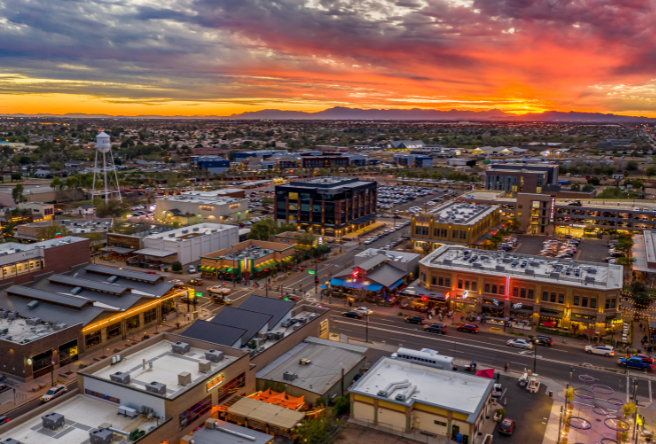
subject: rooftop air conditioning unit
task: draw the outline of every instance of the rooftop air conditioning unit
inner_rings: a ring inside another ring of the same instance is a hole
[[[172,345],[172,352],[178,354],[184,354],[189,352],[190,350],[190,346],[188,343],[180,342],[180,341],[173,344]]]
[[[117,281],[118,280],[118,276],[110,276],[107,280],[108,282],[113,283]]]
[[[280,340],[284,338],[285,337],[285,333],[283,332],[277,332],[275,333],[274,334],[274,339],[276,340]]]
[[[162,395],[166,395],[166,385],[155,381],[148,384],[145,386],[147,391],[151,393]]]
[[[532,274],[534,275],[535,273],[533,269],[530,269],[526,268],[525,270],[525,274]]]
[[[13,338],[11,335],[5,334],[6,335],[1,335],[0,338],[1,340],[12,341],[12,337]]]
[[[110,380],[116,382],[127,385],[128,384],[130,384],[130,374],[127,372],[116,372],[112,374],[110,374]]]
[[[53,412],[42,416],[42,427],[52,430],[56,430],[64,426],[65,422],[65,419],[63,415]]]
[[[127,417],[133,418],[137,416],[139,414],[136,409],[131,408],[126,406],[119,406],[118,409],[118,414],[121,414]]]
[[[113,432],[110,430],[100,428],[102,429],[97,429],[89,432],[90,440],[89,438],[90,444],[111,444],[113,440],[114,436]]]
[[[7,438],[7,439],[0,441],[0,444],[22,444],[21,442],[16,440],[12,438]]]
[[[221,351],[215,350],[211,349],[213,350],[206,351],[205,354],[205,359],[211,362],[217,363],[223,360],[225,356],[223,352]]]
[[[297,377],[297,376],[294,372],[286,371],[283,374],[283,379],[289,381],[294,381]]]
[[[82,288],[78,286],[79,287],[76,287],[71,290],[71,294],[76,295],[82,291]]]
[[[5,328],[0,328],[0,335],[6,335],[8,332],[8,328],[4,327]]]
[[[193,230],[194,232],[198,232],[199,230],[199,228],[198,227],[194,227]]]

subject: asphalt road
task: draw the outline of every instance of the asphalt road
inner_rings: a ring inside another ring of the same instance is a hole
[[[615,358],[587,354],[574,347],[557,346],[551,347],[541,347],[536,348],[537,360],[534,356],[534,351],[521,350],[507,346],[506,342],[510,337],[493,333],[472,334],[455,331],[455,327],[449,327],[445,336],[424,332],[422,327],[404,322],[402,317],[384,316],[375,314],[369,317],[368,340],[391,345],[417,349],[428,348],[436,350],[441,354],[502,369],[506,363],[510,364],[510,369],[514,371],[533,370],[535,361],[538,375],[562,381],[571,380],[576,388],[583,385],[578,378],[582,375],[588,375],[595,378],[595,383],[608,385],[614,389],[619,398],[628,397],[629,378],[621,367],[617,366]],[[331,324],[331,332],[340,333],[355,338],[366,339],[366,321],[342,317],[336,309]],[[643,379],[639,383],[639,396],[651,401],[651,381]],[[589,368],[583,364],[608,368],[607,371]]]

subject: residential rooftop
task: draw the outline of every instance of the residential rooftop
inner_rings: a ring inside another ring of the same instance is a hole
[[[474,423],[490,392],[495,381],[491,379],[447,370],[443,370],[403,360],[383,357],[370,369],[351,387],[350,392],[376,398],[404,406],[412,406],[416,402],[468,415],[467,422]],[[410,382],[410,386],[398,390],[391,384],[404,382]],[[401,394],[408,395],[402,400],[396,397]]]
[[[434,268],[465,271],[505,277],[514,277],[572,286],[597,289],[621,289],[623,277],[621,265],[603,263],[568,260],[561,260],[530,255],[473,249],[457,246],[443,245],[420,261],[422,265]]]
[[[372,258],[377,256],[381,254],[386,256],[390,261],[401,262],[408,262],[414,260],[420,255],[416,253],[411,253],[395,251],[383,250],[372,248],[370,248],[356,255],[357,257],[361,257]]]
[[[368,348],[339,342],[312,337],[307,337],[304,341],[298,344],[257,372],[256,377],[260,379],[275,381],[294,386],[321,395],[325,393],[340,380],[342,368],[346,374],[360,362],[364,359]],[[284,376],[287,372],[295,373],[296,377],[293,381],[286,380]],[[311,361],[307,364],[300,364],[302,358]]]
[[[32,417],[10,429],[0,435],[0,442],[4,443],[6,439],[10,438],[24,444],[88,444],[90,440],[90,432],[100,428],[112,427],[128,433],[137,428],[148,432],[158,426],[156,419],[149,419],[144,415],[138,415],[133,419],[116,413],[118,407],[105,401],[80,394],[53,406],[41,414]],[[42,417],[51,413],[55,413],[65,416],[65,426],[53,431],[42,426]],[[122,435],[114,434],[119,441]]]
[[[224,355],[223,359],[217,363],[210,362],[211,370],[206,373],[199,372],[199,362],[206,360],[205,353],[209,349],[202,349],[191,346],[186,354],[180,354],[173,352],[175,343],[167,340],[162,340],[142,350],[137,351],[129,355],[129,359],[124,359],[118,363],[103,368],[91,374],[91,376],[109,381],[121,385],[126,385],[132,388],[146,391],[146,386],[155,382],[166,385],[166,398],[173,399],[193,387],[197,382],[207,379],[208,376],[217,372],[239,359],[239,357]],[[127,373],[131,376],[129,384],[124,384],[113,382],[110,376],[119,372],[123,374]],[[184,372],[191,373],[191,384],[184,386],[179,385],[178,375]]]
[[[473,225],[477,223],[494,212],[499,210],[499,206],[482,205],[470,203],[461,203],[453,201],[428,211],[428,214],[432,216],[435,222],[463,225]]]

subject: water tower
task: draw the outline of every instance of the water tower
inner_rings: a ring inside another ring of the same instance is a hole
[[[96,153],[94,167],[94,171],[92,195],[92,203],[96,193],[95,188],[96,182],[96,178],[99,174],[103,175],[98,179],[103,181],[105,202],[108,202],[110,194],[114,192],[114,186],[109,181],[115,181],[115,186],[119,201],[122,201],[121,196],[117,173],[113,158],[113,154],[111,149],[110,136],[103,132],[96,136]],[[99,155],[102,155],[102,167],[99,167]]]

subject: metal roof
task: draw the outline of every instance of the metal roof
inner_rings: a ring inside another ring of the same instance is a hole
[[[55,323],[65,323],[69,326],[80,324],[84,326],[96,321],[105,310],[103,308],[88,306],[80,310],[62,306],[45,303],[40,303],[34,308],[28,308],[27,305],[30,301],[22,297],[4,295],[0,297],[0,308],[17,311],[20,316],[37,317],[46,322]]]
[[[286,301],[278,299],[274,299],[255,295],[251,295],[238,307],[241,309],[272,316],[267,326],[269,329],[274,328],[290,310],[292,310],[295,304],[295,301]]]
[[[177,254],[177,252],[170,251],[151,248],[147,248],[135,251],[136,254],[140,254],[148,256],[156,257],[161,258],[172,256]]]
[[[92,303],[92,301],[79,297],[66,295],[58,293],[53,293],[34,289],[29,287],[25,287],[16,285],[13,285],[6,290],[8,295],[10,295],[27,298],[44,302],[78,309],[82,308],[86,305]]]
[[[134,292],[138,292],[143,296],[160,297],[168,293],[176,285],[162,280],[154,282],[141,282],[134,280],[130,280],[120,277],[114,282],[118,285],[124,286],[130,289]],[[108,275],[97,274],[87,272],[84,268],[74,273],[73,276],[78,275],[77,277],[92,281],[106,283]]]
[[[228,408],[228,413],[244,417],[267,424],[285,429],[290,429],[295,427],[301,420],[305,418],[305,413],[296,411],[272,404],[250,398],[242,398]]]
[[[249,442],[252,444],[266,444],[272,442],[275,437],[271,435],[231,423],[215,419],[219,428],[211,429],[206,427],[198,430],[193,433],[193,440],[195,444],[242,444]]]
[[[211,323],[244,329],[247,331],[242,338],[242,344],[249,342],[258,332],[266,327],[272,316],[259,313],[239,308],[226,307],[210,320]]]
[[[90,290],[112,294],[119,295],[129,290],[127,287],[122,286],[110,283],[105,283],[82,279],[65,275],[54,275],[47,277],[48,281],[65,285],[69,285],[75,287],[79,287]]]
[[[90,290],[83,289],[74,296],[98,303],[95,306],[109,310],[126,310],[143,303],[147,303],[153,297],[149,297],[139,294],[135,294],[128,292],[118,295],[108,294]],[[58,283],[52,282],[47,279],[44,279],[34,284],[31,288],[51,293],[69,294],[72,289],[70,286],[66,286]]]
[[[372,271],[368,271],[366,274],[366,278],[378,283],[386,287],[389,287],[400,279],[405,277],[407,273],[406,272],[388,264],[383,264]]]
[[[197,320],[179,335],[204,341],[219,345],[223,345],[232,347],[234,345],[247,333],[246,329],[233,327],[225,325],[209,322],[202,320]]]
[[[90,265],[84,268],[87,272],[106,275],[109,276],[118,276],[130,280],[134,280],[153,283],[163,278],[161,275],[152,275],[145,273],[111,267],[96,265]]]

